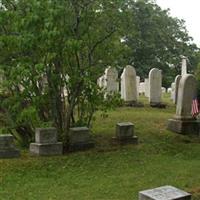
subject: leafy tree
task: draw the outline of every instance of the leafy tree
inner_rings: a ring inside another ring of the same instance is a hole
[[[46,0],[42,1],[38,0],[1,1],[0,22],[1,22],[0,29],[1,34],[0,39],[0,54],[1,52],[0,64],[6,78],[4,84],[7,94],[3,105],[12,125],[10,131],[15,129],[26,144],[32,140],[34,128],[42,123],[42,126],[52,124],[56,126],[62,139],[67,143],[69,127],[77,125],[90,125],[94,113],[100,106],[104,102],[102,93],[96,85],[97,78],[102,70],[100,65],[105,64],[111,52],[110,45],[111,47],[114,40],[110,39],[115,37],[117,16],[112,20],[114,13],[119,13],[116,5],[109,1],[71,0]]]
[[[169,86],[173,80],[176,74],[180,72],[181,66],[180,68],[181,55],[184,55],[189,58],[192,67],[189,69],[192,70],[197,66],[198,60],[196,54],[199,50],[196,45],[192,43],[192,38],[189,36],[183,21],[176,18],[171,17],[169,14],[169,10],[162,10],[154,1],[142,0],[137,1],[126,1],[128,2],[126,7],[124,7],[128,20],[124,21],[123,25],[124,37],[124,42],[129,48],[126,58],[130,64],[134,64],[138,74],[143,77],[143,78],[147,76],[151,68],[156,67],[162,69],[164,76],[164,85]]]

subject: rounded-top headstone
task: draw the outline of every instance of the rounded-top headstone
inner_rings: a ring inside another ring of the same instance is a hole
[[[173,99],[175,104],[177,104],[178,94],[179,84],[181,79],[181,75],[177,75],[175,79],[175,83],[174,94],[174,99]]]
[[[128,102],[135,101],[137,101],[137,90],[136,73],[135,68],[133,66],[127,65],[124,69],[122,74],[121,77],[121,95],[122,99],[123,99]]]
[[[178,95],[178,99],[176,109],[176,118],[183,119],[191,119],[192,117],[191,113],[192,105],[192,101],[195,96],[196,98],[196,92],[197,92],[196,88],[197,86],[197,82],[194,76],[195,75],[187,74],[185,75],[183,75],[180,81],[179,86]]]
[[[150,93],[149,98],[150,103],[161,103],[161,96],[162,80],[162,71],[156,68],[154,68],[150,70],[149,75],[149,82],[150,90],[149,88]]]
[[[114,68],[110,66],[107,69],[106,67],[104,78],[105,78],[104,82],[105,80],[104,85],[105,87],[108,92],[118,92],[119,88],[119,84],[117,78],[118,80],[118,70],[117,72],[116,68]]]

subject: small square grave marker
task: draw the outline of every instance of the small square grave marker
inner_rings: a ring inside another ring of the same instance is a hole
[[[164,186],[153,189],[147,190],[139,192],[139,200],[191,200],[191,194],[188,193],[172,186]]]

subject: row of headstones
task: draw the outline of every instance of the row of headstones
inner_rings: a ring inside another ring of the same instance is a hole
[[[162,88],[162,73],[160,69],[154,68],[150,70],[148,79],[147,80],[146,78],[144,83],[140,83],[140,77],[136,75],[136,71],[134,67],[133,67],[129,65],[124,68],[124,69],[121,75],[120,80],[120,88],[119,90],[118,72],[115,68],[109,67],[105,70],[104,75],[99,78],[97,82],[100,88],[104,88],[106,90],[107,94],[111,93],[117,93],[120,89],[121,97],[126,103],[133,103],[138,101],[139,93],[143,93],[144,92],[149,99],[150,104],[160,104],[161,102],[162,90],[164,90],[164,88]]]
[[[36,155],[46,156],[55,155],[59,155],[63,154],[63,143],[57,141],[57,133],[56,128],[37,128],[35,132],[35,142],[30,144],[30,153]],[[94,141],[91,136],[90,131],[87,127],[76,127],[70,129],[69,140],[69,151],[73,151],[82,150],[88,149],[94,147]],[[138,144],[138,139],[134,132],[134,125],[129,122],[124,122],[116,124],[116,132],[115,137],[112,138],[112,144]],[[0,135],[0,158],[5,158],[20,157],[20,152],[16,148],[13,142],[13,135]]]

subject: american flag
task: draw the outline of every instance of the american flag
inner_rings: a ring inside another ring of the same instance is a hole
[[[192,109],[191,113],[193,117],[197,116],[199,113],[199,109],[198,100],[196,96],[194,99],[193,97],[192,104]]]

